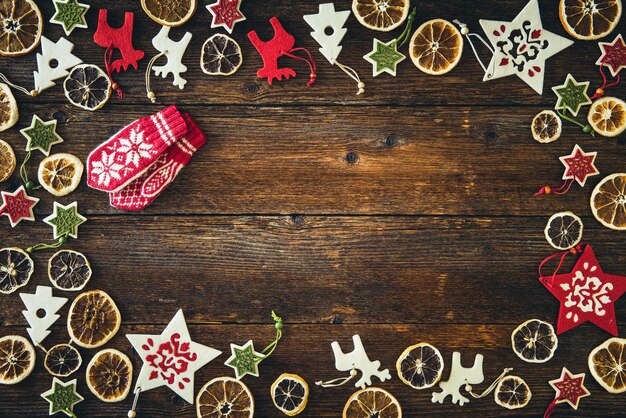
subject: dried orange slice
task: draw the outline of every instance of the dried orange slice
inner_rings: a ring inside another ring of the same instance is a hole
[[[48,272],[50,281],[56,288],[66,291],[77,291],[82,290],[90,279],[92,274],[92,269],[88,260],[83,254],[72,250],[60,250],[49,259],[48,266]]]
[[[238,380],[231,377],[218,377],[206,383],[199,392],[196,398],[196,410],[198,418],[253,418],[254,414],[254,399],[251,392],[246,385]]]
[[[386,32],[390,31],[400,26],[406,19],[409,12],[410,0],[353,0],[352,7],[353,12],[358,21],[368,29]]]
[[[579,244],[582,238],[583,230],[583,224],[581,219],[570,211],[556,213],[550,217],[544,230],[544,234],[548,242],[553,248],[564,251],[572,248]]]
[[[588,114],[588,122],[596,132],[605,137],[614,137],[619,135],[626,130],[626,104],[623,100],[613,97],[604,97],[597,100],[592,104]]]
[[[67,324],[69,334],[72,340],[81,347],[90,348],[96,348],[108,342],[117,332],[121,324],[121,315],[117,307],[114,302],[108,294],[100,290],[95,290],[82,293],[75,299],[70,308],[68,315],[68,320]]]
[[[16,56],[26,54],[30,52],[38,46],[43,29],[43,21],[41,13],[34,0],[3,0],[0,7],[0,56]]]
[[[52,375],[58,377],[68,377],[79,369],[82,363],[82,358],[77,349],[68,344],[60,344],[53,347],[47,351],[44,362],[44,365],[47,371]]]
[[[395,397],[385,390],[377,387],[368,387],[354,393],[348,400],[344,408],[342,418],[402,418],[402,413],[401,406]]]
[[[15,169],[16,165],[16,158],[14,152],[12,148],[6,141],[0,140],[0,183],[5,181],[9,179],[13,173]]]
[[[606,227],[617,230],[626,230],[626,173],[615,173],[604,178],[595,188],[591,196],[590,203],[592,212],[596,219]]]
[[[620,20],[622,9],[621,0],[561,0],[559,6],[559,14],[561,22],[565,29],[572,37],[582,40],[594,40],[602,38],[612,32]]]
[[[532,395],[530,388],[524,380],[520,377],[510,375],[512,376],[507,376],[500,381],[494,392],[494,399],[497,404],[505,408],[512,410],[525,407],[530,402]]]
[[[453,69],[459,62],[463,51],[463,39],[461,34],[455,26],[446,20],[440,19],[435,19],[423,23],[415,32],[410,42],[409,51],[412,60],[416,67],[427,74],[434,75],[442,75],[447,73]]]
[[[197,0],[141,0],[141,4],[144,11],[152,20],[163,26],[178,26],[184,24],[192,17],[196,10],[197,4]]]
[[[560,117],[552,110],[544,110],[537,114],[533,119],[531,126],[532,135],[535,140],[541,143],[549,143],[558,139],[562,132],[562,122]]]
[[[415,389],[423,389],[433,387],[441,378],[443,373],[444,365],[443,357],[437,348],[427,343],[420,343],[408,347],[399,357],[396,363],[396,367],[398,375],[401,381]]]
[[[0,133],[10,128],[15,125],[19,118],[19,114],[17,102],[14,97],[11,90],[7,84],[0,83]]]
[[[10,385],[19,383],[29,376],[32,372],[35,365],[36,355],[34,347],[26,338],[15,335],[11,335],[0,338],[0,384]]]
[[[210,75],[217,75],[226,76],[234,74],[238,70],[242,63],[242,53],[239,45],[235,40],[226,35],[216,34],[207,39],[202,48],[200,63],[203,72]]]
[[[133,367],[129,358],[123,353],[114,349],[106,349],[99,352],[95,355],[87,366],[86,375],[87,384],[91,392],[100,400],[111,403],[123,401],[127,396],[130,391],[132,380]]]
[[[96,65],[88,64],[82,64],[74,67],[64,81],[64,87],[65,95],[70,103],[80,108],[92,111],[99,109],[110,99],[111,85],[110,79],[105,72]]]
[[[38,174],[38,179],[43,188],[55,196],[64,196],[72,192],[78,187],[84,168],[82,162],[74,155],[67,153],[56,153],[45,158],[40,162]]]
[[[0,293],[9,294],[26,285],[29,281],[34,270],[34,265],[33,261],[27,253],[18,248],[12,247],[0,249]]]
[[[595,380],[606,390],[610,393],[616,394],[626,392],[626,339],[614,337],[607,340],[592,350],[588,358],[588,365],[591,373]]]
[[[281,412],[288,416],[295,416],[301,413],[306,407],[308,401],[309,391],[308,385],[303,378],[295,374],[283,373],[274,382],[271,387],[270,393],[274,404]]]
[[[513,350],[519,358],[530,363],[542,363],[546,362],[552,358],[558,346],[558,340],[552,324],[536,319],[532,319],[523,323],[514,330],[511,336],[512,346]]]

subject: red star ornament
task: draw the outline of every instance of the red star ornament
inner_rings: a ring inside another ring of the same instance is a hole
[[[577,410],[580,399],[590,395],[590,393],[584,385],[585,373],[573,375],[564,366],[560,378],[548,382],[553,387],[556,392],[556,396],[553,402],[555,404],[568,402],[573,409]]]
[[[217,2],[206,6],[213,17],[211,25],[211,28],[215,28],[222,27],[231,34],[236,23],[246,20],[246,18],[242,13],[240,9],[241,3],[242,0],[218,0]]]
[[[2,204],[0,207],[0,215],[4,215],[8,217],[12,227],[14,227],[23,220],[34,221],[35,217],[33,211],[34,206],[38,203],[40,199],[28,196],[24,187],[25,186],[21,186],[13,193],[5,192],[1,192],[2,198]]]
[[[597,155],[597,152],[586,153],[576,144],[571,154],[566,156],[559,157],[560,160],[566,168],[562,178],[565,180],[576,180],[582,188],[584,186],[588,177],[600,174],[598,170],[595,166],[594,162]]]
[[[571,272],[552,276],[544,276],[539,279],[545,287],[559,300],[561,305],[557,325],[557,334],[561,334],[579,325],[588,321],[594,324],[615,336],[618,335],[614,304],[626,291],[626,277],[608,274],[603,272],[591,246],[587,245]]]
[[[619,34],[612,43],[602,42],[598,44],[602,53],[596,64],[596,65],[608,67],[613,77],[617,76],[621,69],[626,68],[626,45],[621,34]]]

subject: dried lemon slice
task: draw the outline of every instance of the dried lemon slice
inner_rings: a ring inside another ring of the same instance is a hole
[[[117,332],[121,324],[121,316],[117,307],[114,302],[108,294],[100,290],[95,290],[82,293],[75,299],[70,308],[68,315],[67,325],[69,334],[72,340],[81,347],[90,348],[96,348],[108,342]]]
[[[197,0],[141,0],[141,4],[144,11],[152,20],[163,26],[179,26],[187,22],[192,17],[196,10],[197,6]]]
[[[19,118],[19,112],[17,102],[8,85],[0,82],[0,133],[14,126],[17,122]]]
[[[622,11],[621,0],[561,0],[559,6],[559,16],[562,24],[565,29],[572,37],[582,40],[594,40],[599,39],[607,35],[614,30],[620,19]]]
[[[35,365],[36,355],[34,347],[26,338],[15,335],[11,335],[0,338],[0,384],[10,385],[19,383],[29,376],[32,372]]]
[[[92,270],[89,262],[83,254],[72,250],[61,250],[56,253],[49,259],[48,266],[48,272],[51,283],[58,289],[66,291],[77,291],[82,290],[90,279],[92,274]]]
[[[444,367],[444,360],[439,350],[435,347],[427,343],[420,343],[408,347],[399,357],[396,363],[396,367],[398,375],[401,381],[415,389],[423,389],[432,387],[441,379]]]
[[[583,230],[583,224],[581,219],[570,211],[556,213],[550,217],[544,230],[544,234],[548,242],[553,248],[564,251],[572,248],[579,244],[582,238]]]
[[[395,397],[385,390],[377,387],[368,387],[354,393],[348,400],[344,408],[342,418],[402,418],[402,413],[401,406]]]
[[[44,366],[51,375],[58,377],[68,377],[79,369],[82,363],[82,358],[77,349],[68,344],[60,344],[53,347],[47,351],[44,362]]]
[[[541,143],[549,143],[555,141],[561,136],[562,130],[562,122],[560,117],[552,110],[544,110],[537,114],[533,119],[531,126],[532,135],[535,140]]]
[[[38,179],[43,188],[55,196],[64,196],[72,192],[78,187],[84,168],[82,162],[74,155],[67,153],[57,153],[44,158],[40,163],[38,173]]]
[[[202,48],[200,63],[203,72],[210,75],[217,75],[226,76],[234,74],[238,70],[242,63],[242,53],[240,47],[236,41],[226,35],[216,34],[207,39]]]
[[[440,19],[435,19],[423,23],[415,32],[411,40],[409,48],[410,55],[413,62],[417,68],[426,73],[432,75],[442,75],[447,73],[453,69],[460,61],[463,49],[463,39],[461,34],[455,26],[446,20]]]
[[[9,247],[0,249],[0,293],[9,294],[26,285],[29,281],[34,270],[34,265],[33,261],[28,254],[19,248]]]
[[[591,373],[595,380],[607,391],[614,394],[626,392],[626,355],[625,351],[626,343],[626,339],[614,337],[607,340],[592,350],[588,358],[588,365]]]
[[[406,19],[409,13],[410,0],[353,0],[352,7],[353,12],[358,21],[368,29],[386,32],[390,31],[400,26]]]
[[[619,135],[626,130],[626,104],[623,100],[613,97],[604,97],[595,101],[591,106],[588,115],[588,122],[596,132],[605,137],[614,137]]]
[[[306,407],[309,394],[309,387],[305,380],[301,377],[295,374],[283,373],[274,382],[271,387],[270,393],[274,404],[281,412],[288,416],[295,416],[301,413]]]
[[[0,140],[0,183],[5,181],[9,179],[13,173],[15,169],[16,165],[16,158],[14,152],[12,148],[6,141]]]
[[[196,401],[196,410],[198,418],[254,418],[254,399],[251,392],[246,385],[238,380],[231,377],[218,377],[206,383],[197,394]]]
[[[514,330],[511,336],[512,346],[513,350],[519,358],[530,363],[542,363],[546,362],[552,358],[558,346],[558,340],[552,325],[546,322],[536,319],[532,319],[523,323]]]
[[[606,227],[617,230],[626,230],[626,173],[615,173],[604,178],[595,188],[591,196],[590,203],[592,212],[595,218]]]
[[[498,384],[494,392],[494,399],[497,404],[503,407],[511,410],[523,408],[531,401],[532,393],[526,382],[520,377],[511,375],[503,378]]]
[[[41,13],[34,0],[3,0],[0,9],[0,56],[15,56],[27,54],[37,47],[40,41],[43,29],[43,21]]]
[[[87,367],[86,376],[87,384],[91,392],[99,399],[105,402],[111,403],[123,401],[127,396],[130,391],[132,380],[133,367],[129,358],[123,353],[114,349],[106,349],[97,353],[90,362]]]
[[[63,84],[66,98],[75,106],[91,111],[99,109],[107,102],[110,97],[111,89],[111,83],[110,79],[104,71],[97,66],[90,64],[82,64],[74,67],[70,72]]]

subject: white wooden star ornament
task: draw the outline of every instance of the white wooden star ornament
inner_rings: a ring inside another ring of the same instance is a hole
[[[40,346],[43,341],[51,332],[49,329],[60,317],[57,313],[65,304],[69,300],[66,298],[53,296],[52,288],[47,286],[37,286],[35,294],[25,293],[20,293],[19,295],[23,302],[26,308],[22,313],[29,325],[27,331],[32,341],[35,346]]]
[[[41,38],[41,52],[36,55],[38,71],[34,71],[34,85],[36,93],[40,93],[44,90],[55,86],[54,80],[65,77],[69,74],[68,70],[84,61],[71,53],[75,45],[65,38],[61,37],[56,43],[43,36]]]

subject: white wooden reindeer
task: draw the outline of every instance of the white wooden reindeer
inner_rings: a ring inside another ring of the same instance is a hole
[[[452,403],[457,403],[461,406],[470,401],[460,394],[460,388],[468,384],[479,384],[484,381],[483,368],[483,355],[478,353],[475,357],[474,364],[471,368],[464,368],[461,363],[461,352],[454,352],[452,358],[452,362],[450,375],[447,381],[440,382],[439,385],[443,392],[433,392],[431,402],[443,403],[446,397],[452,395]]]
[[[182,39],[178,41],[174,41],[168,37],[171,27],[163,26],[157,35],[153,38],[152,43],[155,49],[167,57],[167,64],[160,66],[152,66],[156,76],[162,75],[164,79],[171,73],[174,77],[173,84],[181,89],[183,89],[187,81],[179,74],[186,72],[187,68],[182,62],[183,56],[191,40],[192,36],[191,32],[186,32]]]
[[[344,353],[336,340],[331,345],[335,358],[335,365],[338,371],[350,371],[355,368],[362,372],[362,376],[355,384],[356,387],[364,388],[372,384],[371,377],[376,376],[383,382],[391,378],[390,374],[388,369],[379,370],[381,365],[380,361],[370,361],[365,350],[359,335],[353,335],[354,350],[349,353]]]

